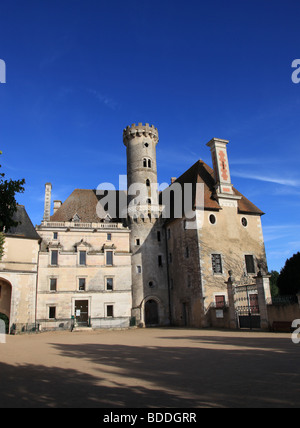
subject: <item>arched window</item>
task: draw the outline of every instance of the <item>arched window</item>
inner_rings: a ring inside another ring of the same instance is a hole
[[[146,181],[146,186],[149,187],[150,187],[150,181],[148,178]]]
[[[147,159],[143,159],[143,167],[147,167]]]
[[[151,168],[151,161],[152,160],[148,159],[148,168]]]

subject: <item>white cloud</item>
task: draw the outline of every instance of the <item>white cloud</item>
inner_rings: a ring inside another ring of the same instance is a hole
[[[232,171],[230,175],[237,177],[250,179],[260,181],[273,183],[285,186],[298,187],[300,187],[300,180],[298,179],[293,179],[281,177],[267,176],[262,175],[253,173],[241,172],[236,171]]]

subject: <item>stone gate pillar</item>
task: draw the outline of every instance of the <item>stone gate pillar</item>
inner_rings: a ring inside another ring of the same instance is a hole
[[[237,327],[234,297],[234,280],[233,276],[232,271],[229,271],[229,277],[227,282],[225,282],[227,285],[228,298],[229,308],[229,318],[230,328],[232,329],[236,329]]]
[[[266,298],[266,290],[270,288],[269,285],[269,280],[270,276],[268,275],[263,275],[260,271],[256,277],[255,277],[257,289],[258,297],[258,301],[260,313],[261,321],[261,329],[266,330],[268,330],[269,327],[268,316]]]

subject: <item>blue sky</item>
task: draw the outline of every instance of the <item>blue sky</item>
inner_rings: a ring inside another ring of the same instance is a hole
[[[110,182],[118,186],[119,174],[126,174],[126,152],[122,140],[123,127],[140,122],[153,124],[159,129],[160,139],[157,151],[159,183],[169,182],[171,177],[180,175],[200,158],[211,165],[210,151],[205,144],[213,137],[231,140],[228,149],[233,185],[266,213],[263,222],[269,268],[279,270],[288,258],[300,249],[300,164],[300,85],[292,82],[292,62],[300,57],[299,36],[300,4],[298,0],[220,0],[152,1],[53,0],[10,0],[1,4],[0,27],[0,58],[6,62],[7,84],[0,84],[0,137],[1,163],[8,178],[26,178],[26,193],[18,197],[18,203],[24,204],[34,224],[39,224],[43,216],[44,184],[50,181],[53,185],[53,199],[65,200],[74,188],[96,188],[100,182]]]

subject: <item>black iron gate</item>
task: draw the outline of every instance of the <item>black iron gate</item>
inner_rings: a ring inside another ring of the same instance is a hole
[[[245,285],[243,286],[236,287],[235,292],[235,309],[236,313],[237,321],[239,328],[250,329],[261,329],[261,320],[259,306],[258,301],[258,297],[256,285]]]

